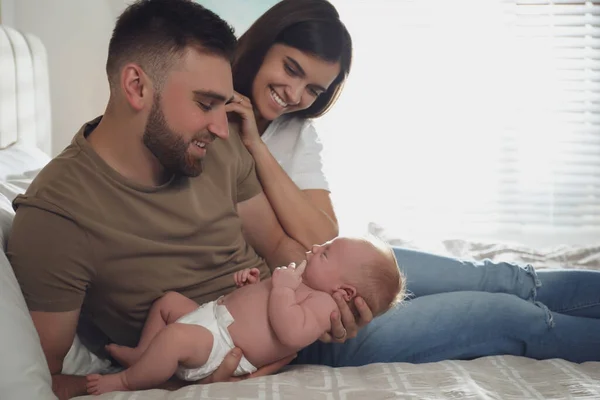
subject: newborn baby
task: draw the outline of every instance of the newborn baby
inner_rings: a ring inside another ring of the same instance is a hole
[[[88,376],[88,394],[100,394],[112,391],[135,390],[152,388],[168,380],[175,374],[182,380],[195,381],[211,374],[220,364],[229,350],[237,345],[244,353],[235,375],[248,374],[263,366],[295,353],[317,340],[323,333],[331,330],[330,314],[338,308],[332,295],[339,292],[355,312],[353,298],[361,295],[376,317],[398,304],[404,295],[403,279],[392,251],[386,244],[377,241],[359,238],[339,237],[322,245],[315,245],[298,268],[293,264],[275,269],[271,278],[260,281],[258,269],[248,269],[237,272],[234,276],[237,285],[242,287],[219,299],[199,306],[192,300],[174,292],[167,293],[152,305],[137,348],[131,348],[112,344],[106,347],[109,353],[127,369],[116,374]]]

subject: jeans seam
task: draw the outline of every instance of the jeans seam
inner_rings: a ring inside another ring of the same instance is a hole
[[[424,352],[416,354],[408,359],[407,362],[412,363],[416,362],[419,363],[424,361],[419,360],[419,358],[426,358],[437,353],[441,353],[439,351],[430,350],[432,351]],[[511,337],[506,335],[496,336],[488,335],[486,338],[475,342],[475,345],[479,345],[484,344],[491,339],[511,339]],[[454,347],[454,350],[458,350],[473,347],[474,342],[470,342],[468,345],[464,345],[459,347]],[[444,348],[448,348],[445,345]],[[430,361],[425,361],[428,362]]]
[[[533,279],[534,286],[531,290],[530,295],[526,300],[536,303],[537,295],[537,291],[542,285],[542,283],[537,274],[534,267],[530,264],[527,264],[521,269],[525,271],[527,275]],[[516,266],[518,267],[516,268],[522,268],[520,267]]]
[[[580,310],[586,308],[594,307],[600,305],[600,301],[594,301],[596,302],[584,303],[586,304],[581,304],[567,308],[563,308],[555,310],[555,312],[560,313],[562,313],[576,310]]]

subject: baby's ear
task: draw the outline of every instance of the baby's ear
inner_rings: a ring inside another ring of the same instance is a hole
[[[344,299],[347,303],[348,302],[355,298],[357,294],[357,291],[355,287],[350,285],[344,284],[342,284],[335,292],[340,294]]]

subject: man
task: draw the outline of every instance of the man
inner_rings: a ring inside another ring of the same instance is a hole
[[[122,345],[135,346],[151,303],[167,291],[177,291],[201,304],[234,289],[233,272],[245,268],[258,268],[265,277],[271,268],[304,258],[304,248],[284,234],[256,178],[253,161],[237,135],[229,137],[225,104],[235,100],[230,65],[236,41],[231,28],[215,14],[188,0],[142,0],[130,6],[119,18],[110,41],[107,62],[110,97],[104,116],[84,125],[67,148],[41,171],[25,195],[14,199],[16,214],[7,254],[19,280],[51,372],[54,389],[61,399],[85,393],[85,378],[61,375],[63,360],[73,342],[80,316],[90,321],[108,340]],[[242,355],[236,348],[207,382],[229,379]],[[255,375],[268,374],[291,360],[287,359],[258,371]],[[333,316],[335,336],[345,336],[339,316]],[[342,315],[347,328],[354,322],[352,316]],[[348,338],[356,333],[349,327]]]

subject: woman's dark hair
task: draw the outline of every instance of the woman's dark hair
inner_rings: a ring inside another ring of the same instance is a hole
[[[251,99],[253,82],[269,49],[275,44],[280,43],[294,48],[328,62],[340,62],[340,72],[326,92],[322,93],[309,108],[295,112],[294,115],[306,118],[320,117],[329,110],[338,98],[351,67],[352,55],[352,45],[351,38],[338,13],[334,6],[325,0],[282,0],[266,12],[239,38],[233,65],[233,78],[235,90]]]

